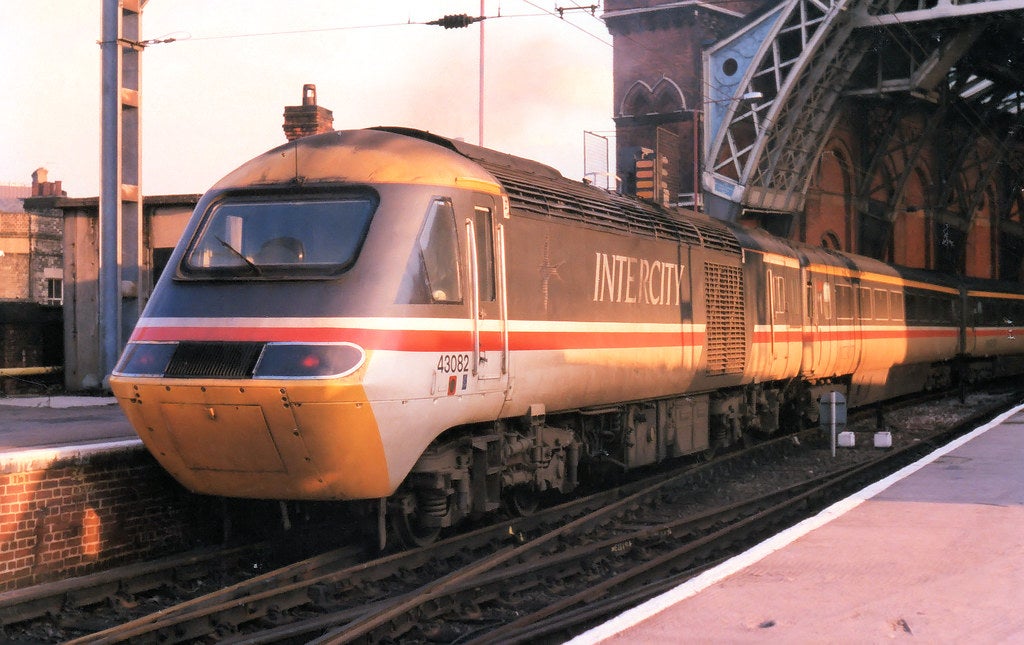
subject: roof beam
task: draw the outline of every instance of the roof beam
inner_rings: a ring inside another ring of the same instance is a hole
[[[1024,10],[1024,0],[980,0],[974,1],[966,0],[962,2],[946,0],[940,0],[934,7],[903,11],[872,14],[866,11],[861,11],[856,14],[853,20],[854,27],[868,27],[905,25],[910,23],[943,19],[952,19],[983,15],[1016,10]],[[923,1],[918,3],[923,6]]]

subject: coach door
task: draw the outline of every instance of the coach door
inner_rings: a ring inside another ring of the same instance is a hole
[[[473,342],[472,373],[480,390],[491,391],[506,389],[508,380],[509,360],[507,318],[507,303],[505,277],[504,230],[502,214],[496,210],[494,199],[488,195],[477,194],[474,198],[474,214],[466,220],[471,287],[470,292]]]
[[[835,358],[834,353],[835,346],[832,340],[834,332],[832,283],[828,274],[814,273],[808,268],[804,268],[805,278],[804,282],[806,290],[805,328],[810,332],[805,334],[804,357],[804,370],[814,375],[825,375],[830,373],[830,367]]]
[[[766,301],[765,305],[770,336],[770,362],[769,369],[772,374],[788,373],[790,360],[789,331],[790,327],[788,315],[785,272],[782,266],[777,265],[766,270]]]

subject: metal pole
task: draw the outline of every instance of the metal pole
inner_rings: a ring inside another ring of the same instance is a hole
[[[830,424],[831,430],[831,455],[834,459],[836,455],[837,429],[836,410],[836,392],[832,391],[830,394],[831,416]]]
[[[700,121],[702,110],[694,110],[693,115],[693,211],[700,211],[698,197],[701,182],[700,177],[700,152],[699,141]]]
[[[479,104],[478,125],[479,129],[478,136],[478,145],[484,146],[484,68],[485,46],[485,21],[481,20],[479,23],[480,27],[479,62]],[[479,16],[483,17],[485,14],[485,0],[481,0]]]
[[[126,339],[138,318],[143,300],[140,293],[146,289],[142,273],[142,200],[140,188],[140,74],[142,45],[139,41],[142,6],[146,0],[103,0],[102,33],[101,164],[101,182],[99,200],[99,230],[98,315],[99,336],[98,368],[105,387]]]
[[[98,287],[100,348],[99,365],[104,381],[113,369],[120,347],[120,245],[121,211],[120,187],[121,183],[120,160],[121,134],[120,124],[121,50],[120,38],[121,12],[119,0],[103,0],[102,27],[101,172],[99,203],[99,283]]]

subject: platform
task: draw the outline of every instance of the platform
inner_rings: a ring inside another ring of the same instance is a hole
[[[28,451],[44,451],[51,453],[56,450],[82,451],[141,446],[140,441],[113,397],[5,397],[0,399],[0,462],[9,459],[13,453],[22,453]]]
[[[1019,406],[949,445],[675,589],[573,639],[572,645],[599,643],[770,642],[886,643],[912,640],[919,643],[1024,642],[1024,620],[1019,593],[1024,580],[1024,406]]]

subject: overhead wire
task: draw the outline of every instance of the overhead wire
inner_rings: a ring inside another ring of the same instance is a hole
[[[195,36],[187,32],[175,32],[155,38],[136,41],[119,40],[125,44],[141,47],[187,41],[193,42],[297,35],[343,31],[392,28],[410,26],[434,26],[442,24],[439,20],[427,21],[415,21],[411,20],[403,22],[394,22],[377,24],[303,28],[299,29],[212,35],[204,36]],[[473,17],[471,22],[512,18],[560,17],[557,13],[543,8],[530,0],[521,0],[536,9],[541,13],[521,14],[504,14],[499,11],[498,15]],[[608,46],[612,46],[612,43],[570,21],[564,21],[574,28]],[[96,41],[100,44],[106,44],[106,41]]]
[[[588,31],[580,26],[570,21],[565,21],[569,25],[587,35],[610,47],[614,44],[607,41],[601,37]],[[557,12],[545,9],[531,0],[520,0],[524,3],[546,14],[560,19],[564,21],[564,16],[560,16]]]
[[[384,28],[402,26],[418,23],[405,22],[403,23],[390,23],[375,25],[361,25],[297,29],[293,30],[283,30],[263,32],[255,32],[202,36],[194,36],[190,33],[182,31],[169,33],[156,38],[133,41],[118,40],[144,47],[159,44],[166,44],[187,41],[206,41],[279,36],[351,30]],[[96,41],[100,44],[106,44],[110,41]],[[179,37],[175,34],[184,34]]]

